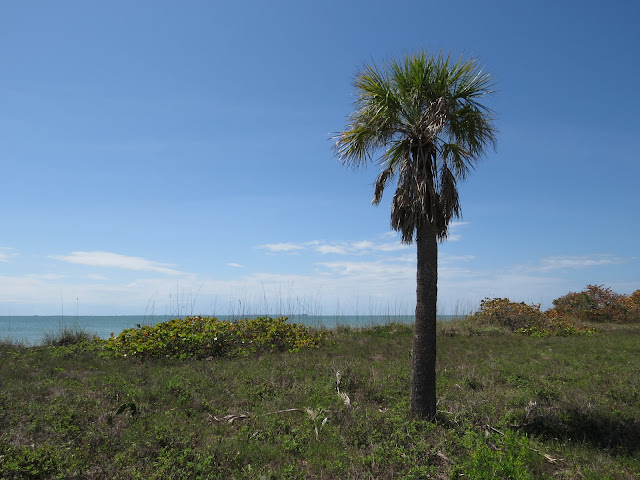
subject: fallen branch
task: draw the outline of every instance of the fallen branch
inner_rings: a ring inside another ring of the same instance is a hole
[[[244,419],[251,418],[253,415],[246,413],[248,414],[231,414],[220,417],[214,416],[209,414],[212,419],[219,422],[225,421],[229,423],[234,423],[232,422],[238,419]],[[306,413],[306,410],[295,408],[286,409],[272,412],[267,412],[256,416],[262,416],[271,415],[290,412],[296,411]]]

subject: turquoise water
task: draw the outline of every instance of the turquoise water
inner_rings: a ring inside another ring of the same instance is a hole
[[[125,329],[135,327],[139,325],[151,325],[174,318],[173,316],[161,315],[148,316],[142,315],[98,316],[74,316],[64,317],[59,316],[0,316],[0,341],[5,339],[15,342],[21,342],[33,345],[41,343],[47,334],[54,334],[64,328],[81,329],[102,338],[108,338],[112,332],[116,335]],[[407,323],[412,323],[415,317],[411,315],[367,315],[313,316],[302,315],[289,317],[290,322],[299,323],[317,328],[333,328],[340,325],[355,327],[360,327],[385,324],[390,322]],[[456,317],[449,315],[444,315],[437,318],[442,321],[450,320]],[[220,318],[234,318],[227,316],[219,316]]]

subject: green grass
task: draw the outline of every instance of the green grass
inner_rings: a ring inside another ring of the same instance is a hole
[[[100,343],[79,335],[78,341],[32,347],[0,343],[0,479],[413,479],[428,478],[521,479],[550,478],[627,479],[640,477],[640,325],[615,326],[593,335],[535,338],[461,324],[440,326],[438,361],[438,418],[433,424],[408,417],[412,330],[409,326],[393,325],[356,330],[343,327],[334,332],[327,345],[293,352],[261,352],[233,358],[188,359],[104,357]]]

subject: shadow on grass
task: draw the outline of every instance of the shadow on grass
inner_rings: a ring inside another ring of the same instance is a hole
[[[613,454],[635,454],[640,452],[640,420],[635,418],[627,418],[602,412],[582,412],[574,409],[566,410],[552,410],[533,412],[529,414],[521,428],[522,431],[544,437],[579,443],[585,443],[593,447],[606,450]]]

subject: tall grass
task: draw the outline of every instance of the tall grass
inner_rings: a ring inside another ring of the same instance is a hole
[[[77,326],[70,327],[68,326],[64,326],[55,331],[46,332],[41,343],[45,346],[66,346],[73,345],[78,343],[91,341],[95,335]]]

